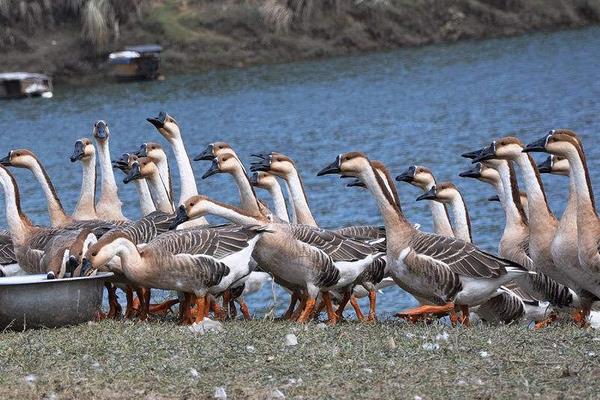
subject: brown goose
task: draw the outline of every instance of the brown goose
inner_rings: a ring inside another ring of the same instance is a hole
[[[152,142],[143,143],[135,154],[139,157],[148,157],[151,161],[155,163],[159,171],[162,180],[167,189],[167,192],[170,198],[173,199],[173,191],[171,173],[166,152],[164,150],[160,144]]]
[[[145,216],[157,210],[153,200],[147,183],[145,179],[136,179],[134,182],[138,194],[141,212],[143,216]],[[127,153],[123,153],[119,159],[113,161],[113,168],[119,169],[127,176],[131,170],[131,166],[138,158],[135,154]]]
[[[158,168],[154,162],[149,157],[141,157],[131,163],[130,169],[123,181],[125,184],[135,180],[146,179],[152,198],[157,210],[167,213],[174,213],[174,207],[168,191],[168,187],[164,181],[163,181]]]
[[[523,267],[480,250],[471,244],[457,239],[419,232],[404,216],[399,204],[390,194],[381,178],[373,169],[367,157],[363,153],[352,152],[340,154],[333,163],[321,170],[318,175],[333,174],[333,173],[356,176],[365,184],[376,200],[385,223],[387,240],[387,257],[390,270],[397,284],[418,298],[431,302],[434,306],[424,306],[402,314],[407,315],[430,313],[448,312],[459,306],[463,313],[463,323],[468,324],[468,306],[480,305],[492,297],[500,286],[528,272]]]
[[[81,138],[75,142],[75,146],[74,151],[70,158],[71,162],[81,161],[82,165],[82,182],[80,196],[72,215],[73,219],[82,220],[97,219],[95,205],[96,197],[96,154],[95,149],[91,140],[87,138]]]
[[[260,172],[254,172],[252,176],[250,176],[250,182],[252,186],[264,189],[268,191],[273,201],[274,210],[277,217],[286,222],[290,222],[284,196],[281,188],[275,176],[266,172],[258,171]]]

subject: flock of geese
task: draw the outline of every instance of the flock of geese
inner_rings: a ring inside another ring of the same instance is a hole
[[[412,166],[395,178],[423,190],[417,200],[429,200],[435,234],[422,232],[404,215],[396,185],[384,164],[358,152],[342,153],[317,175],[336,174],[349,179],[347,186],[367,189],[375,199],[385,226],[350,226],[333,229],[321,228],[313,216],[299,171],[290,157],[277,152],[253,155],[250,176],[233,148],[225,142],[212,143],[193,159],[212,161],[203,179],[219,173],[231,174],[240,192],[239,208],[199,194],[178,123],[165,111],[148,120],[172,147],[180,178],[180,198],[176,201],[166,152],[158,143],[143,143],[140,148],[112,161],[109,148],[110,131],[104,120],[94,123],[92,139],[77,139],[71,161],[82,163],[81,194],[72,215],[66,213],[46,169],[31,150],[12,150],[0,162],[0,183],[4,192],[8,230],[0,231],[0,275],[45,273],[49,279],[85,276],[101,271],[113,271],[116,277],[107,285],[109,296],[109,317],[121,317],[122,311],[115,291],[124,290],[127,299],[126,318],[146,319],[149,313],[162,313],[178,302],[180,323],[200,322],[211,313],[218,319],[236,316],[236,302],[245,319],[251,317],[243,296],[270,279],[290,292],[291,300],[283,318],[305,323],[326,312],[329,323],[337,323],[350,303],[358,320],[376,321],[376,295],[383,286],[397,285],[418,299],[420,306],[396,314],[412,322],[448,315],[452,324],[468,325],[471,310],[489,323],[509,323],[520,320],[535,321],[540,328],[555,319],[559,312],[570,312],[575,323],[584,327],[594,301],[600,299],[600,227],[582,142],[571,130],[553,130],[528,146],[515,137],[501,137],[482,149],[462,155],[473,160],[473,168],[459,174],[492,185],[505,214],[505,226],[496,256],[474,246],[468,210],[458,188],[450,182],[437,183],[431,170],[423,166]],[[19,190],[9,167],[29,169],[44,191],[51,223],[50,227],[33,225],[21,208]],[[569,202],[560,220],[549,209],[540,172],[569,176]],[[143,217],[132,221],[123,216],[114,170],[123,171],[123,182],[135,184]],[[177,291],[178,298],[157,305],[150,302],[153,288]],[[271,199],[272,208],[258,198],[254,188],[266,189]],[[539,151],[551,154],[539,167],[529,153]],[[222,225],[208,225],[206,215],[220,216],[230,222]],[[369,312],[365,318],[356,299],[369,296]],[[96,198],[96,157],[100,167],[100,197]],[[520,193],[515,170],[520,171],[526,191]],[[285,183],[288,206],[278,177]]]

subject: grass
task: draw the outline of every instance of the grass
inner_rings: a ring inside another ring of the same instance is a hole
[[[439,325],[409,325],[389,320],[375,324],[343,323],[333,328],[314,323],[301,326],[285,322],[264,320],[225,322],[223,332],[198,336],[169,320],[148,323],[108,321],[60,329],[2,333],[0,344],[0,398],[122,398],[124,394],[137,398],[213,398],[216,387],[224,387],[229,398],[273,398],[276,389],[288,398],[457,398],[587,398],[597,396],[597,382],[600,377],[600,332],[575,328],[567,324],[557,324],[541,331],[532,331],[522,326],[450,328]],[[298,346],[285,346],[284,339],[290,332],[298,337]]]

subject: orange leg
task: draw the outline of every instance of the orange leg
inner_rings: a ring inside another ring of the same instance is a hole
[[[345,309],[346,305],[347,305],[351,298],[351,291],[346,291],[348,292],[345,292],[336,312],[336,316],[338,320],[344,319],[343,318],[343,312]]]
[[[367,320],[368,321],[376,321],[376,291],[373,287],[373,289],[369,290],[369,303],[370,301],[369,314]]]
[[[298,318],[297,322],[302,323],[303,323],[307,322],[316,304],[316,300],[313,298],[308,298],[305,302],[305,306],[302,312]]]
[[[544,328],[550,325],[557,319],[557,315],[555,313],[551,313],[547,318],[541,321],[536,322],[534,326],[534,330],[539,330]],[[572,317],[575,318],[575,315]]]
[[[588,326],[587,325],[587,319],[590,313],[592,307],[586,306],[578,310],[573,314],[572,318],[574,322],[577,326],[584,327]]]
[[[299,298],[297,291],[293,291],[291,295],[290,302],[288,308],[284,314],[283,313],[282,319],[291,320],[294,313],[294,309]]]
[[[173,306],[179,303],[179,299],[171,299],[159,304],[151,304],[149,307],[149,312],[153,314],[161,315],[165,315],[170,311]]]
[[[212,302],[214,317],[215,319],[224,320],[226,319],[227,315],[224,309],[214,300]]]
[[[208,307],[206,307],[207,300],[206,296],[196,297],[196,306],[198,311],[196,315],[196,319],[195,322],[198,323],[202,322],[202,321],[204,317],[204,312],[199,310],[204,310]]]
[[[328,323],[334,326],[337,322],[337,318],[333,305],[330,292],[328,291],[327,291],[322,293],[322,302],[325,306],[328,317]]]
[[[146,296],[146,289],[141,287],[135,289],[138,298],[140,303],[140,307],[138,315],[138,318],[143,321],[147,319],[148,315],[147,307],[146,309],[147,304],[145,300]]]
[[[231,291],[228,289],[223,292],[222,299],[222,306],[226,317],[224,318],[229,318],[230,316],[230,308],[229,308],[231,300]]]
[[[250,320],[251,318],[246,302],[242,299],[240,301],[240,309],[243,315],[245,320]]]
[[[108,292],[109,308],[109,312],[107,318],[119,319],[122,309],[119,303],[118,304],[118,299],[116,293],[116,288],[113,284],[108,284],[111,286],[107,286]]]
[[[318,319],[318,318],[320,314],[325,308],[325,304],[324,300],[321,300],[313,310],[311,317],[311,319]]]
[[[397,317],[414,320],[427,314],[443,315],[448,313],[454,309],[454,303],[450,302],[446,304],[441,306],[425,305],[404,311],[396,314]]]
[[[459,317],[454,307],[451,311],[450,309],[450,318],[451,324],[454,328],[457,325]]]
[[[462,325],[467,327],[470,326],[470,316],[469,307],[466,305],[460,305],[461,314],[461,321]]]
[[[291,320],[297,321],[301,314],[304,310],[306,307],[307,300],[308,298],[307,296],[302,294],[300,298],[301,299],[299,307],[297,307],[293,315],[292,316]]]
[[[364,316],[361,310],[357,300],[355,296],[352,295],[350,299],[350,302],[352,306],[354,309],[357,319],[357,320],[362,321],[364,320]]]
[[[125,291],[126,295],[127,304],[126,308],[125,317],[126,319],[130,319],[133,318],[134,314],[135,311],[133,301],[134,303],[133,290],[130,286],[127,286]]]

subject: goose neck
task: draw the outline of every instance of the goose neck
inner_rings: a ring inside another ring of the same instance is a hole
[[[285,201],[280,185],[275,181],[274,184],[268,187],[268,190],[273,202],[274,207],[277,217],[286,222],[289,222],[289,218]]]
[[[182,204],[189,198],[198,194],[196,183],[190,161],[186,151],[185,146],[181,138],[176,138],[171,141],[180,176],[180,184],[181,182],[180,195],[178,205]]]
[[[134,182],[139,198],[141,213],[145,216],[155,211],[157,211],[149,189],[146,179],[135,179]]]
[[[318,226],[310,210],[305,190],[304,189],[303,184],[297,170],[293,169],[290,173],[286,174],[285,180],[289,187],[292,203],[298,223],[316,227]]]
[[[73,215],[85,215],[94,218],[96,213],[95,208],[96,171],[96,158],[94,154],[89,158],[82,160],[82,182],[80,195]]]
[[[53,226],[61,226],[69,223],[70,219],[66,214],[53,185],[48,175],[42,165],[36,160],[31,166],[31,171],[42,187],[46,199],[51,222]]]
[[[455,227],[454,232],[454,236],[459,239],[468,242],[472,242],[472,235],[470,219],[466,205],[461,195],[457,194],[452,198],[450,202],[450,206],[453,215]]]
[[[150,193],[155,205],[157,210],[168,213],[173,213],[174,211],[173,205],[168,193],[167,187],[161,178],[159,173],[157,171],[148,177],[147,182]]]
[[[256,194],[251,184],[245,171],[239,162],[239,168],[236,168],[232,173],[234,179],[238,188],[239,193],[240,197],[240,202],[241,208],[250,212],[255,213],[260,213],[261,211]]]
[[[522,153],[516,160],[523,175],[525,187],[528,199],[529,219],[530,228],[535,231],[539,229],[545,231],[556,221],[548,206],[543,186],[535,163],[529,153]]]

